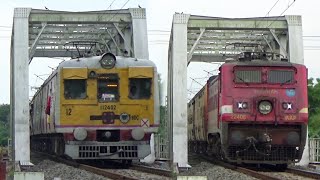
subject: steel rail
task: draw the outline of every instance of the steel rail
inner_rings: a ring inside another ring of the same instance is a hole
[[[83,164],[80,164],[78,168],[81,169],[91,172],[95,174],[97,174],[111,179],[115,179],[130,180],[139,180],[139,179],[127,176],[113,172],[111,171],[113,170],[109,170],[98,168],[91,166]]]
[[[169,177],[173,177],[173,176],[172,172],[167,170],[156,168],[140,165],[137,165],[133,164],[133,165],[129,167],[130,169],[139,171],[148,173],[162,176]]]
[[[281,178],[276,178],[276,177],[261,173],[254,170],[249,169],[241,167],[236,167],[235,171],[240,172],[253,177],[263,180],[281,180]]]
[[[222,161],[209,157],[202,155],[201,156],[197,155],[198,156],[205,160],[209,162],[223,167],[228,169],[242,173],[250,176],[253,177],[263,180],[281,180],[281,178],[277,178],[273,176],[272,176],[246,168],[237,166],[226,162]]]
[[[315,172],[307,170],[298,169],[294,168],[289,168],[284,171],[292,174],[294,174],[299,175],[305,177],[317,179],[320,179],[320,173]]]

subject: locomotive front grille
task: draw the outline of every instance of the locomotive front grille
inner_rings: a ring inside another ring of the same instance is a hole
[[[243,150],[247,147],[241,146],[230,146],[228,149],[228,156],[230,159],[235,161],[241,159],[239,160],[246,161],[294,161],[299,158],[300,150],[296,150],[296,147],[284,146],[279,146],[273,145],[270,152],[268,152],[266,147],[264,146],[256,146],[256,149],[252,147],[246,150]],[[255,150],[257,149],[258,151]]]
[[[99,155],[99,146],[79,146],[79,157],[98,157]]]
[[[118,157],[125,158],[134,158],[138,157],[138,146],[92,146],[86,145],[88,146],[79,146],[79,158],[88,158],[97,157],[110,156],[116,154],[118,154]]]
[[[138,157],[138,150],[137,146],[120,146],[123,151],[124,152],[120,152],[119,154],[119,157]]]

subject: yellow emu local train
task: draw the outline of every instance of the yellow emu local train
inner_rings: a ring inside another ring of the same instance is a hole
[[[150,154],[150,134],[156,132],[159,125],[159,91],[156,67],[152,61],[148,60],[117,56],[116,58],[112,53],[107,53],[101,56],[83,57],[62,62],[44,83],[39,90],[34,96],[30,104],[31,148],[40,151],[44,151],[61,155],[66,155],[74,159],[112,159],[125,160],[141,159]]]

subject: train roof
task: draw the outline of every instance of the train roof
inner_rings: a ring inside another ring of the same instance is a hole
[[[77,67],[82,68],[80,67],[91,68],[102,68],[99,62],[102,56],[94,56],[90,57],[86,57],[73,59],[65,61],[59,64],[58,68],[71,67]],[[152,61],[144,59],[139,59],[130,57],[116,56],[116,63],[115,68],[121,68],[132,67],[143,66],[156,67],[156,66]]]
[[[244,61],[235,60],[229,61],[225,61],[227,62],[221,65],[222,66],[228,65],[243,66],[296,66],[301,64],[292,63],[287,61],[273,60],[268,60],[254,59],[256,60]]]

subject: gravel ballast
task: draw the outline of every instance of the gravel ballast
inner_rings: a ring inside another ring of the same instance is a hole
[[[246,174],[241,173],[219,166],[210,163],[204,162],[200,162],[202,163],[197,164],[190,169],[190,170],[180,173],[179,175],[184,176],[207,176],[208,180],[218,180],[216,179],[223,180],[229,180],[233,179],[240,180],[255,180],[257,179],[250,176],[244,175]]]
[[[59,178],[62,180],[107,180],[109,179],[99,175],[97,175],[87,171],[76,168],[63,164],[48,160],[43,160],[34,166],[25,170],[25,171],[36,172],[44,172],[44,174],[45,180],[52,180],[55,178]]]

